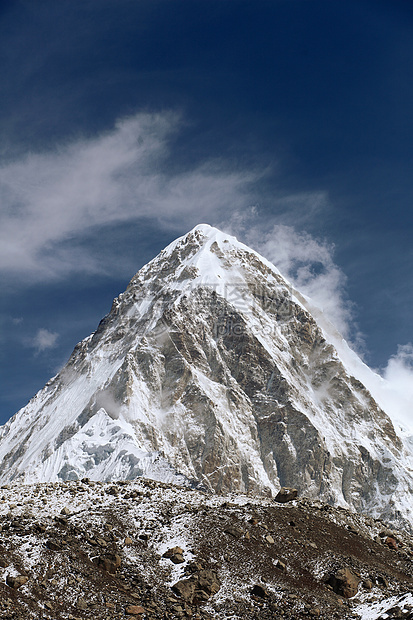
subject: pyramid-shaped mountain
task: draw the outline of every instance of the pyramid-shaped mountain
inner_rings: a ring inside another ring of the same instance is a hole
[[[304,495],[381,517],[400,525],[412,523],[412,476],[405,451],[391,421],[356,375],[362,364],[350,350],[312,302],[293,289],[272,264],[242,243],[210,226],[200,225],[174,242],[137,273],[92,335],[77,345],[64,369],[0,430],[0,482],[22,482],[72,480],[88,476],[92,480],[131,479],[140,476],[201,487],[215,492],[240,491],[256,494],[275,494],[281,486],[294,486]]]

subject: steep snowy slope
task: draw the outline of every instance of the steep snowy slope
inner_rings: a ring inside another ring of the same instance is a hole
[[[335,331],[306,298],[293,290],[274,266],[234,238],[202,224],[173,243],[137,273],[93,335],[78,344],[65,368],[0,430],[0,480],[48,481],[83,478],[106,480],[147,476],[161,480],[199,484],[214,490],[273,494],[280,486],[296,486],[301,493],[369,513],[400,524],[413,521],[411,497],[413,486],[409,457],[390,420],[353,371],[359,362]]]

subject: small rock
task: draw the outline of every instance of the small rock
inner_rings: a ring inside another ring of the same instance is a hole
[[[28,579],[28,577],[23,575],[15,576],[7,575],[6,580],[6,584],[10,587],[14,589],[17,589],[27,583]]]
[[[298,495],[298,493],[297,489],[293,488],[286,487],[282,487],[274,499],[275,499],[276,502],[281,503],[285,503],[296,499]]]
[[[236,539],[237,539],[241,538],[244,532],[243,531],[243,530],[237,527],[230,525],[223,531]]]
[[[142,606],[138,605],[131,605],[127,607],[125,611],[127,615],[140,615],[144,613],[145,613],[145,610]]]
[[[112,574],[116,573],[117,569],[119,569],[121,565],[121,559],[119,555],[110,553],[99,557],[94,559],[93,561],[104,570]]]
[[[395,539],[392,537],[388,537],[385,539],[385,543],[390,549],[397,550],[398,550],[398,546]]]
[[[280,560],[277,560],[276,564],[276,568],[284,572],[286,569],[286,564]]]
[[[107,547],[108,543],[103,539],[102,538],[98,538],[97,541],[96,541],[99,546],[103,547]]]
[[[362,584],[365,589],[370,590],[372,589],[373,585],[372,581],[369,579],[367,579],[363,581]]]
[[[381,575],[378,575],[376,579],[377,584],[386,588],[388,588],[389,584],[387,578]]]
[[[189,602],[192,602],[194,596],[195,590],[195,582],[191,579],[187,579],[179,581],[172,586],[172,590],[175,592],[185,600]]]
[[[266,541],[271,544],[275,544],[273,543],[275,542],[273,538],[269,533],[265,538]]]
[[[213,595],[219,591],[221,585],[216,572],[208,569],[204,569],[193,575],[187,579],[179,581],[172,586],[172,590],[184,599],[186,602],[191,603],[194,601],[207,601]]]
[[[407,612],[402,609],[402,608],[398,606],[394,606],[386,610],[387,617],[396,619],[397,618],[406,618],[406,614]],[[410,617],[411,617],[409,613],[408,619]]]
[[[82,611],[86,610],[88,606],[87,602],[82,598],[79,598],[77,601],[76,605],[77,609],[81,610]]]
[[[328,582],[332,587],[335,593],[339,594],[345,598],[351,598],[356,595],[358,590],[358,586],[361,580],[351,571],[347,568],[342,568],[337,571],[334,575],[330,575]]]
[[[268,593],[266,589],[262,586],[258,584],[255,584],[252,589],[251,591],[251,595],[256,596],[262,598],[266,598],[268,595]]]
[[[205,592],[210,595],[217,593],[220,588],[220,582],[218,578],[216,573],[211,570],[205,569],[198,572],[198,582],[197,587]]]
[[[175,555],[183,555],[183,551],[180,547],[176,546],[167,550],[163,555],[162,557],[165,558],[171,558]]]
[[[132,539],[130,537],[126,537],[124,541],[124,544],[127,545],[132,545],[133,543]]]

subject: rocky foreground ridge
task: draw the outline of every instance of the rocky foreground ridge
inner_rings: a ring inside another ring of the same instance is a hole
[[[0,618],[22,620],[59,618],[73,620],[126,618],[146,620],[183,618],[204,619],[284,619],[325,618],[375,620],[389,618],[413,618],[413,537],[406,533],[390,530],[382,521],[301,497],[284,503],[240,494],[222,495],[142,479],[104,483],[85,480],[43,484],[2,486],[0,492]]]

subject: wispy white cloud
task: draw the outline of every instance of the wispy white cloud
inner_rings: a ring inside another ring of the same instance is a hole
[[[50,331],[44,328],[40,328],[37,332],[33,339],[30,341],[30,345],[35,349],[37,353],[56,347],[58,338],[59,337],[58,333]]]
[[[297,232],[292,226],[275,225],[271,230],[255,239],[254,243],[267,258],[272,261],[287,278],[303,293],[309,297],[322,309],[324,313],[344,336],[349,336],[352,317],[352,307],[349,301],[345,296],[346,284],[346,276],[334,261],[334,246],[323,240],[318,240],[305,232]],[[250,233],[252,241],[254,233]]]
[[[233,171],[222,161],[209,161],[180,173],[168,173],[169,139],[179,128],[181,119],[175,114],[141,114],[119,121],[112,131],[93,139],[76,141],[52,152],[30,154],[21,160],[4,165],[0,170],[0,269],[5,273],[17,273],[21,277],[52,278],[74,270],[90,272],[100,269],[95,257],[83,249],[80,258],[76,240],[100,228],[145,217],[156,218],[165,225],[188,222],[188,228],[207,216],[210,220],[220,209],[227,210],[235,206],[242,208],[245,204],[248,184],[259,176],[255,172]]]
[[[236,210],[223,226],[235,234],[273,263],[280,271],[300,292],[308,296],[323,311],[326,316],[345,337],[361,338],[354,328],[353,307],[346,294],[346,276],[334,260],[334,245],[322,239],[318,239],[306,232],[300,232],[290,225],[269,222],[264,218],[260,217],[258,208],[253,206],[241,212]],[[309,193],[295,197],[298,205],[295,211],[295,201],[289,201],[288,219],[298,218],[298,223],[302,225],[299,213],[306,202],[318,210],[327,206],[327,198],[320,193],[316,195]]]

